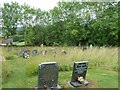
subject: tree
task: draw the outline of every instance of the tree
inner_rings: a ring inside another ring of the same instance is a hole
[[[7,3],[4,3],[4,7],[2,9],[2,21],[3,19],[2,23],[3,21],[2,31],[5,37],[6,36],[14,36],[15,35],[17,31],[15,30],[17,30],[17,26],[19,25],[21,18],[21,7],[17,4],[19,3],[13,2],[15,3],[12,2],[11,4]]]

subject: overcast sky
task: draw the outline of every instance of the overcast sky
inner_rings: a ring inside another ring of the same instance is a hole
[[[54,8],[54,7],[58,5],[56,4],[60,1],[72,1],[70,0],[0,0],[0,5],[4,6],[3,5],[3,3],[8,2],[8,3],[12,2],[16,2],[15,1],[21,5],[25,5],[23,4],[25,3],[32,7],[36,8],[40,8],[42,10],[46,10],[47,11]],[[107,1],[105,2],[112,1],[120,1],[118,0],[91,0],[92,1],[100,1],[98,2],[103,1]],[[88,1],[86,0],[82,0],[83,1]],[[81,0],[77,0],[77,1],[81,1]],[[88,0],[89,2],[90,0]]]
[[[54,7],[58,5],[56,4],[60,1],[58,0],[0,0],[0,3],[3,7],[3,3],[8,2],[8,3],[12,2],[16,2],[15,1],[21,5],[25,5],[23,4],[25,3],[31,6],[31,7],[40,8],[42,10],[47,10],[47,11],[54,8]]]

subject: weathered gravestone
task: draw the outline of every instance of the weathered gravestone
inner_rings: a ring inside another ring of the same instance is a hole
[[[72,86],[77,87],[81,86],[82,85],[88,85],[88,81],[86,80],[85,79],[88,66],[88,61],[83,61],[81,62],[75,62],[74,64],[72,76],[70,83]]]
[[[56,48],[52,47],[50,47],[50,51],[54,58],[55,58],[56,54]]]
[[[19,56],[23,56],[23,52],[26,50],[24,48],[20,48],[22,49],[18,50],[17,55]]]
[[[12,47],[9,47],[8,45],[8,52],[12,52]]]
[[[32,56],[36,56],[38,52],[37,50],[33,50],[32,52]]]
[[[23,58],[27,58],[25,59],[29,58],[29,55],[30,51],[29,50],[25,50],[23,53]]]
[[[46,55],[47,51],[45,50],[43,50],[41,51],[42,55]]]
[[[91,43],[89,48],[92,49],[93,47],[93,45]]]
[[[88,50],[88,46],[83,46],[82,50],[84,50],[82,51]]]
[[[55,58],[56,54],[56,51],[54,50],[51,52],[54,58]]]
[[[49,90],[48,89],[52,90],[50,89],[55,90],[59,90],[60,88],[60,86],[58,84],[58,64],[55,62],[47,62],[39,64],[38,71],[39,69],[38,74],[38,85],[37,90],[41,90],[41,89],[45,90],[45,89]]]

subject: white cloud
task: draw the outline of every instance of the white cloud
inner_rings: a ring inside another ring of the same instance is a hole
[[[20,4],[20,5],[24,5],[24,3],[25,3],[31,6],[31,7],[40,8],[42,10],[47,10],[47,11],[54,8],[54,7],[58,5],[56,4],[60,1],[58,0],[0,0],[0,3],[3,7],[3,3],[9,2],[8,3],[12,2],[16,2]]]

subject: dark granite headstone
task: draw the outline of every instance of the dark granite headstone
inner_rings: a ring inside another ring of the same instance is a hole
[[[50,89],[51,90],[52,89],[57,90],[61,87],[57,84],[58,82],[58,72],[59,68],[58,70],[58,64],[55,62],[47,62],[39,64],[38,71],[38,90],[45,89]]]
[[[89,83],[84,79],[86,78],[86,74],[88,66],[88,61],[84,61],[80,62],[75,62],[74,64],[72,76],[70,83],[72,86],[77,87],[81,86],[82,84],[87,85]],[[81,81],[80,82],[80,80],[81,80]],[[83,82],[84,83],[82,83],[82,82]]]

